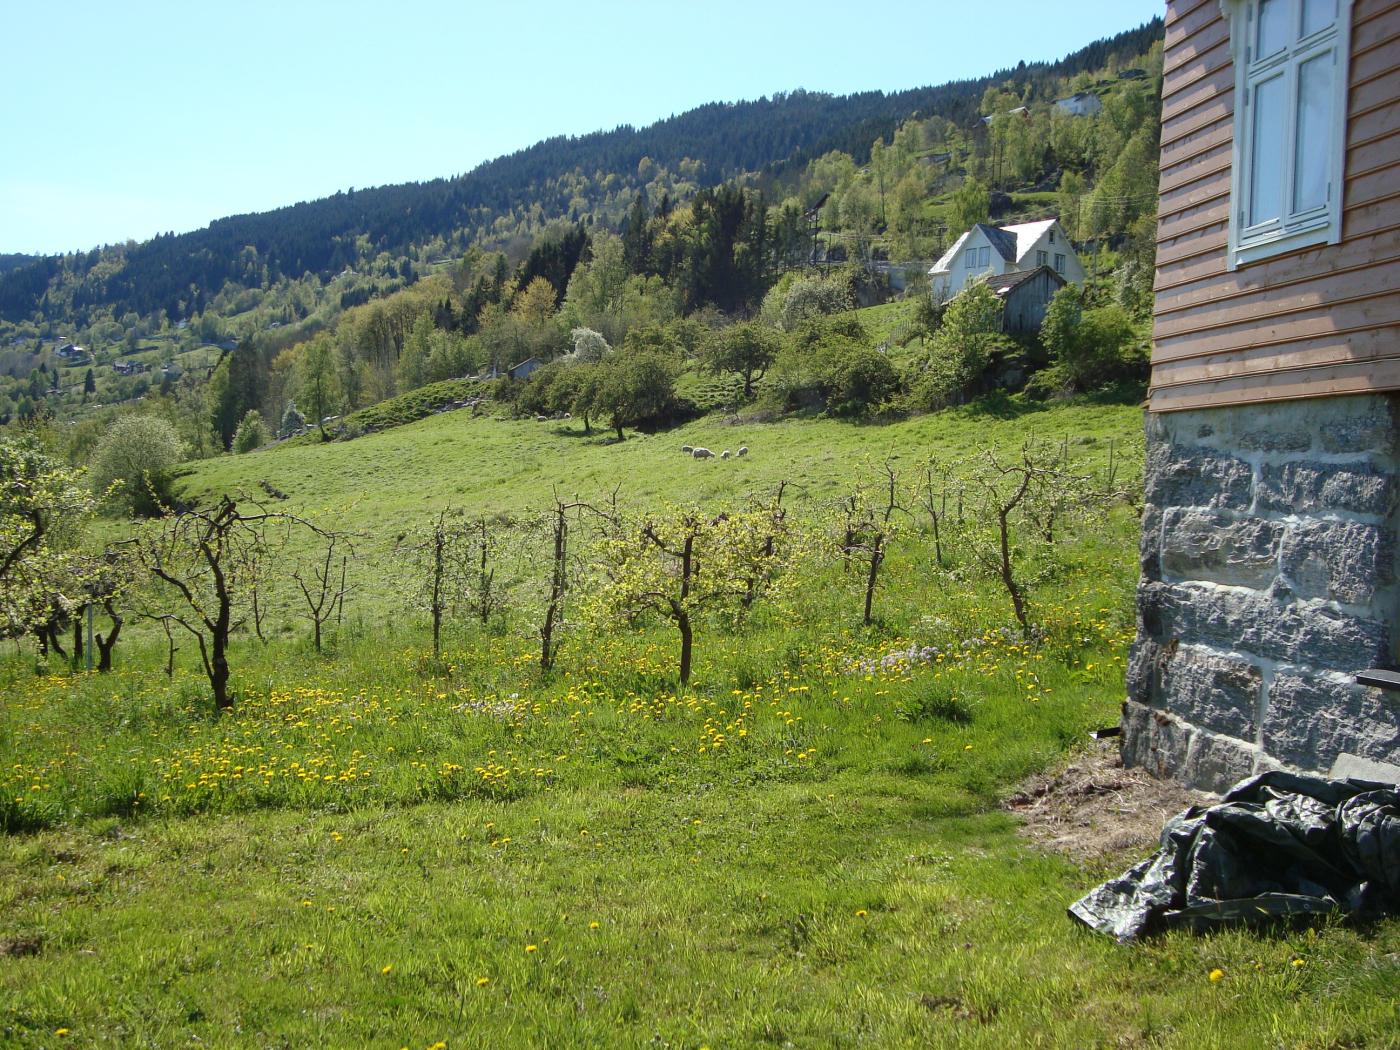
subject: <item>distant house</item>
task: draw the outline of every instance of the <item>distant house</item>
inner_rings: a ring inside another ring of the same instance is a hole
[[[1048,266],[1040,265],[1031,270],[1014,272],[990,277],[986,283],[1003,303],[1002,327],[1004,331],[1016,333],[1038,332],[1044,320],[1049,301],[1058,290],[1066,286],[1067,281]]]
[[[144,373],[148,367],[146,363],[139,361],[122,361],[120,360],[113,363],[113,370],[117,375],[126,376],[134,375]]]
[[[84,361],[87,357],[87,349],[72,343],[67,343],[56,350],[57,356],[70,363]]]
[[[537,357],[532,356],[506,370],[506,375],[511,379],[522,379],[527,377],[534,371],[545,363]]]
[[[981,123],[989,126],[997,119],[1003,115],[1018,116],[1024,119],[1030,119],[1030,112],[1028,108],[1024,106],[1019,106],[1005,112],[1005,114],[990,114],[981,118]]]
[[[954,297],[974,278],[991,277],[1032,270],[1045,265],[1069,283],[1082,284],[1086,273],[1058,218],[1035,222],[1001,227],[978,224],[963,234],[929,271],[932,296],[936,302],[944,302]]]
[[[1119,80],[1136,80],[1145,79],[1148,75],[1146,71],[1140,68],[1131,68],[1120,71],[1117,75]]]
[[[1219,791],[1246,776],[1277,769],[1400,783],[1400,581],[1395,554],[1400,538],[1400,168],[1400,4],[1387,0],[1167,0],[1151,382],[1146,425],[1146,479],[1137,620],[1120,737],[1124,764]]]
[[[1081,91],[1067,97],[1055,100],[1054,104],[1058,110],[1076,116],[1092,116],[1102,111],[1102,102],[1098,96],[1090,92]]]

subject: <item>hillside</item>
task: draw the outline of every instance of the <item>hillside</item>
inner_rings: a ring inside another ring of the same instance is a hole
[[[906,117],[935,115],[961,125],[976,117],[978,101],[988,86],[1005,82],[1025,90],[1141,53],[1163,32],[1160,20],[1090,45],[1056,63],[1022,64],[975,80],[889,93],[877,91],[842,97],[803,91],[747,102],[713,103],[640,129],[624,126],[583,136],[551,138],[451,179],[351,191],[261,214],[228,217],[192,233],[161,236],[139,245],[38,260],[0,276],[0,319],[19,321],[32,317],[82,326],[93,309],[146,316],[160,309],[173,321],[202,312],[229,281],[258,288],[311,274],[325,281],[347,267],[361,267],[382,252],[398,259],[441,238],[461,249],[474,242],[499,240],[503,220],[510,234],[536,232],[553,219],[583,220],[617,226],[638,191],[669,192],[675,197],[774,165],[794,167],[831,150],[845,150],[864,160],[872,140],[890,135]]]

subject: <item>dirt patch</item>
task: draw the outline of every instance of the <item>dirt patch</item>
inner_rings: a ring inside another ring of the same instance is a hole
[[[1115,738],[1093,743],[1090,749],[1072,757],[1064,767],[1029,778],[1005,802],[1006,808],[1022,818],[1021,833],[1038,846],[1082,860],[1104,859],[1131,852],[1144,855],[1157,847],[1165,820],[1189,806],[1216,801],[1213,796],[1153,778],[1141,769],[1124,769]]]
[[[42,935],[22,935],[0,939],[0,957],[22,957],[39,955],[42,950],[44,941]]]

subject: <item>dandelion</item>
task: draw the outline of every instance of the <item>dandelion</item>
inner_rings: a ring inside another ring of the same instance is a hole
[[[1210,971],[1209,976],[1209,980],[1212,982],[1217,982],[1223,979],[1225,975],[1222,969],[1217,968]]]
[[[526,953],[535,953],[538,949],[537,945],[533,944],[527,944],[524,949]]]
[[[476,986],[479,988],[485,987],[490,984],[490,978],[486,976],[481,976],[476,979]]]
[[[599,929],[600,925],[598,921],[592,921],[589,925],[590,930],[594,930]],[[1301,960],[1295,961],[1295,965],[1301,965]]]
[[[1306,965],[1305,960],[1301,958],[1294,958],[1291,962],[1292,967],[1297,968],[1301,968]]]
[[[386,976],[391,973],[393,967],[391,963],[382,967],[380,973]]]
[[[867,917],[868,913],[867,909],[862,908],[856,910],[855,913],[856,917],[861,918]]]
[[[54,1035],[62,1037],[70,1034],[70,1029],[63,1027],[55,1029]]]

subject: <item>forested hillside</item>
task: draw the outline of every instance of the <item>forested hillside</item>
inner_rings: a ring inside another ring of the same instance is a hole
[[[115,414],[134,410],[168,420],[187,458],[233,449],[238,429],[252,419],[243,448],[325,418],[344,416],[433,382],[505,370],[530,358],[559,363],[529,384],[496,391],[518,411],[588,411],[615,425],[674,420],[725,401],[735,376],[745,401],[761,396],[779,411],[920,411],[959,401],[999,383],[997,369],[1024,377],[1078,354],[1045,388],[1082,389],[1089,375],[1102,381],[1130,376],[1150,283],[1161,72],[1161,21],[1155,21],[1049,64],[1019,65],[988,77],[903,92],[837,97],[800,91],[754,102],[708,105],[654,125],[545,141],[452,180],[354,191],[268,213],[223,219],[201,231],[26,263],[0,279],[0,422],[60,420],[68,458],[85,463]],[[1091,317],[1093,351],[1003,340],[972,316],[943,331],[942,318],[914,311],[919,295],[875,327],[827,317],[884,300],[911,282],[916,289],[929,264],[969,223],[1061,216],[1096,271],[1084,306],[1111,310]],[[645,397],[621,378],[622,362],[641,363],[654,381]],[[1095,99],[1097,111],[1077,116],[1054,103],[1072,93]],[[616,347],[612,387],[582,365],[598,365]]]
[[[32,317],[86,326],[97,313],[149,315],[160,310],[173,322],[203,312],[228,282],[255,288],[311,273],[324,281],[347,267],[360,267],[382,253],[411,259],[477,243],[502,248],[514,238],[533,236],[551,220],[565,219],[617,225],[638,191],[645,190],[655,202],[665,193],[676,199],[742,174],[774,165],[793,168],[830,150],[843,150],[864,163],[872,141],[887,136],[907,117],[936,115],[961,126],[976,117],[979,100],[991,84],[1009,84],[1018,92],[1042,93],[1063,78],[1141,53],[1163,32],[1160,20],[1093,44],[1059,62],[1016,66],[979,79],[887,94],[877,91],[842,97],[803,91],[747,102],[710,104],[639,130],[628,126],[577,137],[557,137],[489,162],[461,177],[347,192],[261,214],[229,217],[193,233],[160,236],[146,243],[33,261],[0,278],[0,317],[15,323]]]

